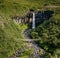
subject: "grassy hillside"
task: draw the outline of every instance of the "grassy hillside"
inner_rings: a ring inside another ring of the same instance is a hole
[[[0,0],[0,15],[10,16],[15,15],[21,15],[26,11],[31,8],[34,9],[40,9],[40,7],[47,5],[55,5],[59,6],[60,4],[60,0]]]
[[[1,18],[0,21],[0,58],[5,58],[13,54],[14,52],[15,54],[15,51],[23,45],[23,42],[19,40],[23,38],[23,35],[21,35],[21,31],[25,30],[23,28],[26,28],[23,26],[22,30],[20,27],[19,29],[19,25],[14,24],[11,20],[9,21],[10,20],[5,20]],[[2,19],[2,20],[1,21],[1,19]]]
[[[16,50],[22,46],[23,44],[23,42],[19,40],[19,39],[23,38],[22,33],[26,27],[25,25],[17,25],[12,21],[11,16],[18,15],[23,15],[23,13],[24,13],[29,9],[39,9],[43,6],[48,5],[55,5],[60,6],[60,0],[0,0],[0,58],[5,58],[13,54],[15,51]],[[56,13],[59,13],[60,10],[55,13],[58,14],[54,17],[56,17],[57,20],[57,18],[60,19],[59,14]]]

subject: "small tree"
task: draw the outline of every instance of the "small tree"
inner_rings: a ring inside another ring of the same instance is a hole
[[[34,39],[38,38],[38,33],[33,31],[32,33],[31,31],[31,37]]]

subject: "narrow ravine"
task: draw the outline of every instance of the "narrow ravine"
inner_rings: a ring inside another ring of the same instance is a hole
[[[40,52],[42,49],[44,54],[44,50],[39,47],[35,42],[35,41],[30,38],[28,32],[29,34],[30,28],[28,31],[27,29],[24,33],[25,38],[31,43],[30,49],[31,48],[35,49],[34,50],[34,51],[30,57],[28,58],[44,58],[44,57],[43,53],[41,56],[40,53]]]
[[[39,47],[35,42],[35,41],[30,38],[28,32],[29,34],[30,29],[28,30],[27,30],[23,33],[25,38],[27,42],[27,44],[29,47],[29,48],[34,50],[34,51],[30,56],[29,54],[29,58],[44,58],[44,55],[45,54],[40,55],[41,49],[44,54],[44,52],[44,50]],[[25,49],[21,48],[19,49],[10,57],[8,58],[18,58],[16,57],[20,58],[20,56],[23,50],[24,52],[24,50]],[[28,45],[29,42],[30,45]]]

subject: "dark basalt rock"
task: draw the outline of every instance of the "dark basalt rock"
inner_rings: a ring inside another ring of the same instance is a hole
[[[30,28],[32,27],[32,22],[33,16],[32,12],[35,12],[35,20],[36,26],[40,24],[46,20],[49,20],[53,15],[54,11],[49,10],[43,11],[36,11],[32,9],[30,9],[30,11],[23,16],[15,16],[12,18],[14,22],[18,23],[21,24],[19,23],[24,23],[29,24]]]

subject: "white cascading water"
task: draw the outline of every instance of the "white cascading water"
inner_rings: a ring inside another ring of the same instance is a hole
[[[32,29],[35,29],[35,13],[33,11],[33,16],[32,25]]]

